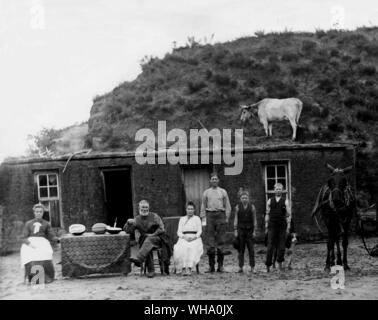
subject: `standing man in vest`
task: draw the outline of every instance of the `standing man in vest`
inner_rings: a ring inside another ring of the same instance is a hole
[[[223,272],[224,270],[223,266],[224,254],[223,247],[225,243],[225,238],[226,228],[230,218],[231,208],[227,192],[222,188],[218,187],[219,179],[216,173],[212,173],[210,181],[210,188],[204,191],[202,199],[201,209],[201,213],[200,215],[203,220],[203,224],[207,225],[208,243],[209,247],[207,252],[209,259],[209,265],[210,267],[209,272],[215,272],[215,255],[217,252],[217,259],[218,265],[217,272]]]
[[[265,221],[265,232],[268,238],[266,262],[267,272],[269,272],[272,265],[272,260],[274,251],[277,250],[277,260],[280,270],[282,270],[282,262],[284,261],[285,247],[286,236],[289,234],[291,222],[291,210],[289,200],[282,196],[283,186],[281,183],[276,183],[274,187],[275,192],[275,196],[269,199],[267,203]]]
[[[248,191],[241,191],[240,194],[240,200],[239,204],[235,207],[234,230],[234,236],[238,239],[239,247],[239,252],[238,256],[239,262],[239,273],[243,273],[245,247],[247,246],[249,255],[249,261],[252,273],[255,273],[254,240],[256,236],[257,230],[257,225],[256,210],[254,205],[250,202],[249,195]]]

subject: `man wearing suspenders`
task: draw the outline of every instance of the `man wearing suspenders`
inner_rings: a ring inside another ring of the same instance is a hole
[[[217,272],[223,272],[224,270],[223,266],[224,254],[225,235],[231,212],[231,207],[227,193],[225,189],[218,187],[219,181],[217,174],[213,173],[211,176],[210,183],[211,187],[204,191],[202,199],[201,210],[201,217],[203,220],[203,224],[207,224],[208,243],[209,247],[207,252],[209,259],[209,265],[210,267],[209,272],[215,272],[215,256],[217,253],[217,259],[218,265]]]
[[[276,183],[275,187],[275,196],[269,199],[267,203],[265,221],[265,230],[268,239],[266,261],[267,272],[269,272],[272,265],[273,254],[276,249],[277,251],[277,260],[280,270],[282,270],[282,262],[284,261],[286,236],[289,235],[291,219],[291,210],[289,200],[282,196],[283,186],[281,183]]]

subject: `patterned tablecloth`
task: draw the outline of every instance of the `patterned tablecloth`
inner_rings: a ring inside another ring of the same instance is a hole
[[[75,277],[98,273],[102,274],[115,273],[120,273],[127,274],[131,271],[130,260],[130,236],[123,231],[117,235],[106,234],[98,235],[94,233],[85,233],[79,236],[69,234],[61,237],[62,263],[62,273],[63,277]]]

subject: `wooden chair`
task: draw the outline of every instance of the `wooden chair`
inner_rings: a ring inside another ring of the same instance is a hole
[[[160,268],[160,271],[163,276],[164,272],[164,267],[162,257],[162,249],[160,248],[155,248],[157,249],[153,249],[150,253],[150,257],[151,257],[154,264],[155,265],[156,265],[154,257],[154,252],[158,253],[157,254],[157,261]],[[147,264],[145,260],[141,265],[140,274],[142,275],[144,274],[145,276],[147,269]]]

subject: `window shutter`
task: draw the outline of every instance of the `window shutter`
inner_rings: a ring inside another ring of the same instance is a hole
[[[56,227],[60,226],[60,222],[59,207],[59,200],[51,200],[50,203],[50,222],[52,227]]]
[[[39,203],[38,184],[38,175],[36,174],[34,174],[34,204]]]

